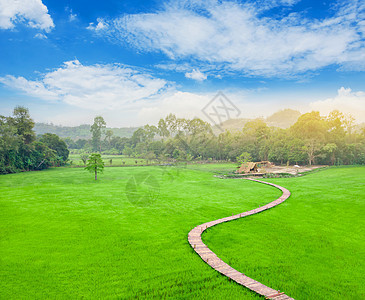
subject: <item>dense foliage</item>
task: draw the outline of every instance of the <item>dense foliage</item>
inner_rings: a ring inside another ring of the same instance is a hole
[[[13,117],[0,116],[0,174],[12,173],[20,171],[39,170],[47,168],[51,166],[59,166],[65,164],[69,153],[66,143],[60,139],[57,135],[47,133],[37,138],[33,129],[34,123],[29,114],[28,109],[19,106],[14,109]]]
[[[103,132],[102,137],[97,139],[99,143],[95,143],[91,140],[84,142],[83,151],[91,151],[97,147],[106,154],[123,154],[128,156],[145,158],[150,160],[155,159],[166,160],[226,160],[235,161],[244,153],[249,154],[253,161],[270,161],[280,164],[365,164],[365,130],[354,132],[354,120],[351,116],[347,116],[338,111],[333,111],[327,116],[322,116],[317,112],[312,112],[301,115],[292,126],[286,129],[275,127],[270,127],[261,119],[253,120],[246,122],[242,130],[232,131],[227,130],[218,134],[214,134],[209,124],[199,119],[183,119],[171,114],[158,122],[158,126],[147,125],[136,130],[130,138],[113,137],[112,132]]]

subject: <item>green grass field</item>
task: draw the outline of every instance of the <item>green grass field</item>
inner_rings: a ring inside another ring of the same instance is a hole
[[[102,156],[105,166],[120,166],[143,165],[147,164],[146,160],[142,158],[136,158],[130,157],[123,155],[105,155],[103,154]],[[72,166],[84,166],[84,164],[81,159],[79,154],[71,154],[69,155],[69,159],[70,163],[72,160]],[[156,163],[156,161],[149,161],[148,163]],[[134,162],[137,161],[137,164]],[[110,162],[111,159],[111,164]]]
[[[155,167],[143,167],[107,168],[96,183],[92,175],[80,168],[63,168],[0,176],[0,299],[41,298],[63,299],[78,298],[119,298],[240,299],[261,299],[257,295],[222,276],[204,263],[188,244],[187,235],[190,229],[199,224],[251,209],[276,199],[282,193],[272,187],[239,179],[217,179],[212,174],[224,170],[230,166],[197,165],[193,168]],[[302,177],[270,180],[290,189],[293,196],[276,208],[251,217],[216,226],[203,235],[203,239],[212,250],[237,269],[271,287],[280,289],[296,299],[364,299],[364,239],[362,232],[364,227],[365,167],[329,169]],[[146,181],[135,190],[135,183],[140,180]]]
[[[128,167],[129,166],[159,165],[164,164],[169,164],[177,166],[180,168],[185,168],[203,170],[208,171],[219,174],[231,172],[237,170],[237,164],[228,162],[222,163],[207,163],[209,164],[194,161],[189,163],[183,162],[164,161],[152,160],[147,160],[143,158],[139,158],[129,157],[125,155],[108,155],[102,154],[101,156],[105,166],[107,167],[111,166],[113,167],[124,166]],[[84,167],[84,164],[80,157],[80,154],[69,154],[69,162],[68,166],[75,167]]]

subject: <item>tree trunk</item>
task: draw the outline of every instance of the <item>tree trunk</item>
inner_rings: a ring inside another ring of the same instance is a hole
[[[95,180],[97,180],[97,169],[95,167]]]
[[[335,163],[335,153],[333,152],[331,159],[332,165],[336,164]]]

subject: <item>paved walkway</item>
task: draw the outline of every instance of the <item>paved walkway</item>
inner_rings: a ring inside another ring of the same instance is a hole
[[[202,242],[201,235],[206,229],[215,225],[251,215],[258,213],[271,208],[285,201],[290,195],[289,190],[274,184],[248,178],[246,179],[273,186],[279,189],[283,192],[282,196],[270,203],[264,206],[239,214],[202,224],[192,229],[188,235],[188,241],[198,255],[208,264],[217,271],[233,280],[239,284],[242,285],[259,294],[266,297],[266,299],[284,300],[285,299],[293,299],[281,292],[268,287],[236,270],[224,262]]]

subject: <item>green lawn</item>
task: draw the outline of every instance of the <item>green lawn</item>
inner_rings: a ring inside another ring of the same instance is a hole
[[[261,299],[257,295],[222,276],[204,263],[188,245],[187,234],[191,228],[202,223],[251,209],[280,197],[280,191],[271,187],[239,179],[217,179],[211,173],[231,167],[210,165],[195,168],[153,167],[107,168],[98,182],[93,181],[93,176],[82,169],[64,168],[0,176],[0,299],[37,298],[67,299],[74,298],[126,298],[235,299]],[[279,288],[297,299],[361,299],[364,294],[364,238],[359,234],[364,227],[365,167],[331,169],[298,178],[269,180],[290,189],[294,193],[285,203],[269,211],[210,229],[203,237],[209,247],[233,266],[250,276],[274,288]],[[145,179],[145,183],[136,192],[134,182]]]
[[[123,155],[105,155],[103,154],[102,156],[105,166],[120,166],[143,165],[148,164],[146,160],[142,158],[136,158],[130,157]],[[72,166],[84,166],[84,164],[81,159],[79,154],[71,154],[69,155],[69,159],[70,163],[72,160]],[[150,162],[149,160],[149,163],[157,163],[154,161]],[[137,160],[137,165],[136,163]]]
[[[167,164],[176,165],[180,167],[180,168],[188,166],[189,169],[193,169],[209,171],[217,173],[231,173],[237,169],[237,163],[210,163],[206,164],[199,162],[192,161],[187,164],[186,162],[174,162],[160,161],[154,160],[148,161],[143,158],[139,158],[129,157],[125,155],[109,155],[101,154],[105,166],[138,166],[150,164]],[[69,154],[69,161],[73,163],[71,166],[75,167],[85,166],[80,157],[80,154]]]

